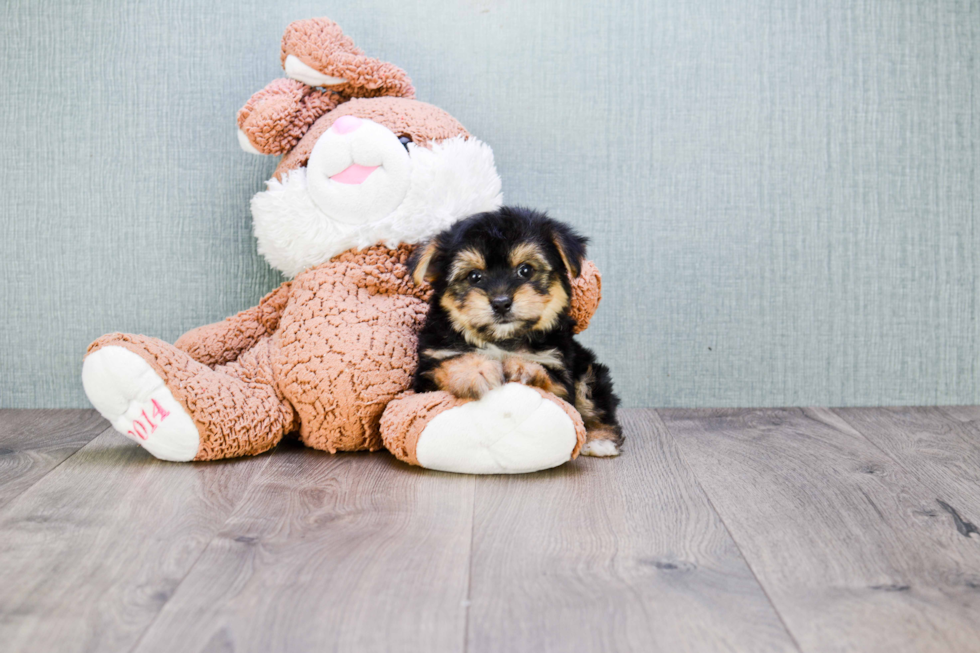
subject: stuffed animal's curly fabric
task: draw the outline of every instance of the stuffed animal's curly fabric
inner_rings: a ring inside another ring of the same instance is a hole
[[[331,452],[387,449],[404,462],[447,471],[475,473],[516,473],[552,467],[576,457],[585,437],[581,418],[567,402],[536,388],[510,383],[473,402],[442,393],[414,394],[408,391],[416,364],[417,333],[425,318],[430,288],[413,284],[406,263],[415,246],[466,215],[499,207],[502,199],[491,150],[445,111],[416,100],[408,75],[392,64],[366,57],[334,22],[320,18],[290,24],[282,41],[282,63],[288,78],[274,81],[251,98],[239,113],[239,140],[247,151],[284,155],[273,177],[251,203],[260,254],[291,278],[254,307],[216,324],[195,328],[172,344],[146,336],[115,333],[100,337],[90,346],[83,365],[82,380],[91,403],[118,429],[159,458],[178,461],[211,460],[258,454],[275,446],[285,434],[295,433],[308,446]],[[584,330],[600,299],[600,276],[589,262],[573,284],[572,313]]]

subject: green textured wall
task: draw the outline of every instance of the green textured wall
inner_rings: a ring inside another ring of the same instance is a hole
[[[332,16],[367,52],[407,68],[424,100],[444,107],[495,149],[507,200],[549,209],[593,237],[593,256],[605,273],[605,300],[585,339],[609,362],[627,404],[656,406],[980,403],[977,190],[980,185],[980,6],[967,2],[680,2],[660,0],[631,3],[501,2],[190,2],[5,2],[0,9],[0,162],[0,312],[0,406],[86,406],[78,375],[86,343],[108,330],[142,332],[172,340],[185,330],[250,306],[280,279],[255,253],[247,202],[274,168],[274,161],[244,154],[236,143],[234,114],[250,94],[278,75],[278,41],[288,21],[314,15]]]

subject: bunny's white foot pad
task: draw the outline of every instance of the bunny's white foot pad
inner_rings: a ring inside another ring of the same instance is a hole
[[[420,466],[436,470],[460,473],[483,474],[525,473],[555,467],[568,461],[577,443],[575,427],[571,419],[560,407],[531,388],[515,383],[509,383],[486,394],[481,399],[444,411],[431,420],[418,438],[416,457]]]
[[[82,379],[85,391],[90,401],[100,414],[108,420],[116,430],[138,443],[156,458],[172,461],[190,461],[197,455],[200,439],[198,431],[192,419],[173,396],[163,380],[143,358],[128,349],[116,346],[106,346],[87,356],[83,364]]]

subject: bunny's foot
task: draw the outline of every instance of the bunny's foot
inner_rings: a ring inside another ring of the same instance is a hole
[[[118,346],[106,346],[86,356],[81,379],[88,398],[101,415],[117,430],[142,446],[156,458],[172,461],[189,461],[194,459],[198,452],[200,441],[198,430],[190,416],[173,396],[164,381],[144,358],[129,349]]]
[[[536,388],[509,383],[486,394],[478,401],[462,400],[444,392],[405,395],[389,404],[382,419],[382,435],[389,450],[401,460],[431,469],[451,472],[477,474],[525,473],[556,467],[576,457],[585,439],[585,430],[580,416],[571,406],[551,394]]]
[[[145,336],[116,333],[103,336],[91,345],[83,366],[82,378],[85,391],[95,408],[121,433],[134,440],[157,458],[174,461],[215,460],[262,453],[276,445],[285,434],[298,426],[296,413],[275,388],[270,338],[262,338],[233,362],[211,368],[195,360],[186,352],[166,342]]]

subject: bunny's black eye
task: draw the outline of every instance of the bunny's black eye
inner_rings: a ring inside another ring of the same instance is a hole
[[[408,144],[412,142],[413,142],[411,137],[407,135],[403,135],[399,137],[399,142],[404,146],[407,151],[408,148]]]
[[[479,283],[483,279],[483,275],[480,271],[474,270],[468,274],[467,278],[469,282],[475,285]]]
[[[517,275],[521,278],[526,279],[530,277],[534,272],[534,268],[530,264],[524,263],[517,268]]]

